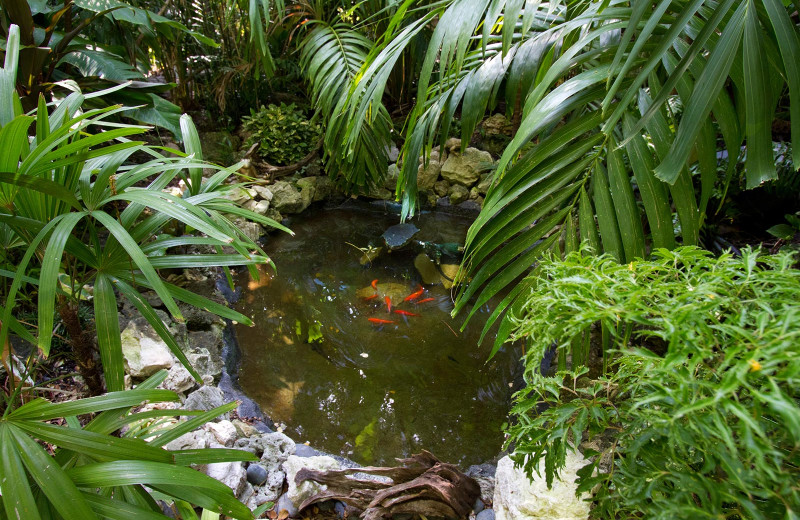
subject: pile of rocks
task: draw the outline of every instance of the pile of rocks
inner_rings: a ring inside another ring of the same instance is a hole
[[[490,173],[494,166],[494,162],[490,153],[469,146],[461,153],[462,143],[460,139],[452,138],[446,142],[444,149],[433,147],[428,162],[419,157],[417,169],[417,185],[420,195],[420,200],[432,206],[450,205],[455,206],[471,200],[473,209],[480,209],[491,182]],[[384,186],[385,199],[392,198],[401,169],[396,163],[389,166]]]

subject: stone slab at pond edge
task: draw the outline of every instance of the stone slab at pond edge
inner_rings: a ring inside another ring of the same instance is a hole
[[[576,487],[577,471],[590,462],[579,453],[567,452],[565,467],[561,470],[560,479],[554,480],[552,489],[548,489],[545,477],[544,460],[540,460],[539,475],[534,472],[533,481],[529,480],[521,468],[515,468],[512,460],[507,455],[499,461],[497,466],[493,505],[496,520],[587,520],[590,512],[590,494],[584,493],[581,497],[576,496]]]

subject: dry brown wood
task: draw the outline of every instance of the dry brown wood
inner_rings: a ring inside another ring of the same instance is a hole
[[[245,158],[249,159],[254,166],[261,172],[268,174],[270,181],[282,177],[292,174],[313,161],[319,154],[323,146],[324,140],[320,138],[314,148],[304,157],[299,161],[290,165],[282,166],[274,166],[262,160],[255,160],[255,153],[259,147],[260,143],[254,143],[246,153]]]
[[[398,459],[399,467],[366,467],[322,472],[305,468],[296,473],[295,482],[299,485],[308,479],[327,486],[326,490],[309,498],[300,505],[301,510],[313,504],[330,500],[338,500],[346,504],[350,513],[359,515],[363,520],[376,520],[403,513],[459,519],[467,517],[480,493],[480,489],[476,481],[460,472],[455,465],[440,462],[431,452],[424,451],[407,459]],[[355,473],[386,477],[392,482],[354,478]]]

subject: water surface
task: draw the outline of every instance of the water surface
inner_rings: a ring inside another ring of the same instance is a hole
[[[345,456],[363,464],[384,464],[426,448],[445,461],[466,465],[488,461],[500,451],[503,438],[500,428],[507,415],[519,353],[502,352],[487,364],[490,340],[480,349],[476,343],[489,310],[485,307],[463,333],[459,330],[462,318],[452,319],[449,314],[453,307],[450,291],[439,285],[427,285],[421,299],[434,299],[418,305],[401,299],[419,288],[420,278],[413,265],[415,252],[394,251],[363,267],[359,261],[362,253],[348,243],[361,247],[381,244],[380,234],[398,221],[396,216],[362,209],[313,210],[290,224],[296,236],[280,235],[271,237],[266,249],[277,265],[277,275],[264,268],[260,281],[252,280],[245,271],[236,281],[247,289],[237,308],[254,319],[255,327],[236,326],[237,338],[243,355],[238,377],[243,388],[276,423],[286,424],[285,432],[298,442],[308,442],[317,449]],[[470,221],[450,215],[431,213],[413,221],[421,230],[416,240],[462,243]],[[391,293],[393,308],[420,315],[405,316],[388,311],[383,295]],[[370,283],[377,278],[379,297],[366,300],[363,296],[375,293]],[[368,318],[390,320],[392,324],[373,324]]]

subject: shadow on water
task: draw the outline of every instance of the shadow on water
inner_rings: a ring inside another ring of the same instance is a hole
[[[403,302],[403,297],[417,290],[421,281],[414,267],[414,252],[397,251],[383,255],[366,267],[360,264],[361,253],[352,246],[380,245],[383,230],[397,223],[397,217],[363,209],[337,209],[312,212],[291,223],[296,236],[273,236],[266,249],[277,265],[277,275],[263,268],[260,280],[252,280],[245,271],[236,280],[245,290],[237,309],[253,318],[255,327],[236,326],[236,335],[243,355],[238,379],[245,392],[277,423],[286,423],[286,432],[297,441],[368,464],[392,463],[392,459],[427,449],[446,461],[467,465],[489,460],[500,451],[502,440],[501,426],[507,417],[511,393],[510,383],[518,376],[519,352],[502,352],[487,363],[490,341],[480,348],[476,344],[489,309],[485,307],[464,332],[459,331],[461,320],[449,317],[453,307],[450,291],[439,285],[427,285],[419,300],[433,298],[424,303]],[[450,215],[431,213],[414,221],[421,231],[415,238],[425,241],[462,243],[470,221]],[[389,313],[384,297],[390,296],[394,308],[416,315]],[[392,321],[386,324],[372,323],[369,318]],[[377,278],[377,291],[370,284]]]

